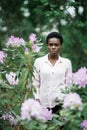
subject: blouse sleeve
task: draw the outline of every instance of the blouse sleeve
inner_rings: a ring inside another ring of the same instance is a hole
[[[35,91],[33,92],[35,99],[39,99],[40,93],[40,76],[39,63],[36,59],[34,65],[33,78],[33,84]]]

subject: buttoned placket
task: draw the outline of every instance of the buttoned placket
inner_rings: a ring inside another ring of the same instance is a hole
[[[51,78],[51,82],[48,95],[48,100],[50,108],[51,108],[52,104],[52,101],[50,100],[50,96],[53,96],[51,95],[54,83],[54,76],[55,72],[54,69],[55,65],[52,65],[50,62],[51,71],[51,75],[50,73]]]
[[[52,102],[51,101],[53,100],[50,100],[50,96],[53,96],[51,94],[53,90],[54,82],[55,71],[54,67],[55,69],[55,65],[60,63],[62,62],[58,60],[53,66],[50,62],[51,61],[46,60],[48,61],[46,61],[48,65],[49,65],[51,69],[50,73],[51,79],[51,84],[49,85],[51,85],[49,89],[48,90],[49,93],[48,94],[47,101],[49,105],[50,109],[52,106]]]

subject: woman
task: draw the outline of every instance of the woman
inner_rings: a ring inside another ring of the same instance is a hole
[[[39,100],[42,105],[50,109],[52,109],[53,113],[57,112],[58,110],[58,101],[62,101],[64,97],[65,94],[62,92],[65,90],[66,86],[66,76],[68,72],[71,73],[72,73],[72,68],[71,61],[69,59],[61,57],[59,54],[60,50],[62,47],[63,39],[61,35],[57,32],[52,32],[50,33],[49,33],[46,39],[47,46],[49,53],[42,57],[36,59],[34,65],[34,71],[33,84],[34,88],[35,86],[36,92],[34,93],[35,99]],[[70,78],[71,80],[71,77]]]

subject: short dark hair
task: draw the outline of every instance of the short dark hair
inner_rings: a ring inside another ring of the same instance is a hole
[[[52,38],[56,38],[60,39],[61,46],[63,42],[63,38],[61,34],[57,32],[52,32],[48,34],[46,38],[46,42],[48,45],[48,39]]]

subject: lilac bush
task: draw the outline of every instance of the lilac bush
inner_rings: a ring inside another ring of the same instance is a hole
[[[2,115],[2,119],[1,117],[0,120],[8,120],[8,123],[9,121],[11,125],[11,119],[16,118],[17,118],[19,124],[20,124],[19,120],[20,116],[19,113],[21,109],[21,106],[22,102],[28,98],[29,98],[33,97],[31,83],[32,85],[32,79],[33,65],[35,58],[36,57],[40,54],[36,52],[39,52],[41,48],[41,46],[39,46],[39,42],[35,40],[37,40],[36,34],[30,34],[29,39],[30,40],[26,41],[22,38],[17,37],[13,36],[12,36],[7,40],[6,45],[0,52],[0,72],[0,104],[1,102],[0,111],[0,115]],[[44,120],[47,120],[48,116],[46,118],[45,111],[47,114],[47,110],[44,109],[43,114],[41,113]],[[13,118],[11,118],[11,115],[9,115],[7,114],[12,112],[16,113],[12,115]],[[4,128],[4,123],[3,126]],[[10,127],[9,125],[8,127]]]
[[[22,38],[11,36],[6,43],[6,46],[0,50],[0,116],[1,114],[0,121],[0,128],[3,130],[3,128],[6,129],[27,130],[40,130],[57,130],[55,129],[62,130],[74,130],[85,130],[87,129],[87,125],[86,121],[87,117],[87,69],[86,67],[82,67],[72,74],[73,73],[68,73],[67,72],[65,81],[66,85],[65,91],[63,92],[64,94],[63,100],[59,103],[58,101],[59,109],[58,113],[54,114],[46,108],[42,107],[40,103],[34,99],[33,94],[32,78],[33,74],[33,64],[35,59],[39,56],[40,52],[42,46],[39,43],[36,34],[33,33],[29,35],[29,39],[30,40],[26,41]],[[62,98],[62,94],[60,94],[59,96],[60,100]],[[20,125],[22,126],[20,129]]]
[[[71,84],[69,76],[70,77],[69,75],[71,74],[67,74],[66,81],[66,86],[71,86],[71,93],[70,91],[67,95],[66,93],[64,100],[63,99],[62,110],[60,110],[60,118],[61,116],[67,125],[64,126],[64,130],[70,129],[72,130],[76,129],[76,130],[80,129],[78,130],[83,130],[81,129],[85,130],[87,129],[86,126],[86,122],[84,120],[82,123],[82,119],[83,120],[87,119],[87,69],[86,67],[82,67],[80,68],[75,72],[72,74],[72,86]]]

